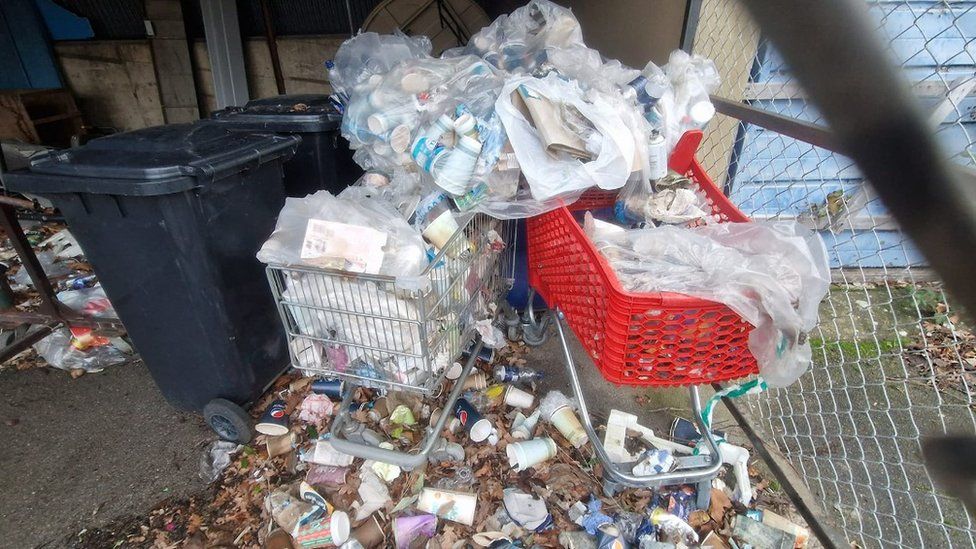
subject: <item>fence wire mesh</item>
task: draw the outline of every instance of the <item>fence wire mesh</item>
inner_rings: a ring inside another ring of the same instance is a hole
[[[820,326],[811,336],[815,366],[792,387],[772,391],[750,402],[751,415],[763,433],[790,461],[850,541],[864,547],[976,547],[976,529],[961,503],[936,487],[922,460],[921,438],[942,433],[976,434],[973,391],[976,380],[976,339],[909,240],[904,236],[849,159],[719,114],[709,127],[699,156],[706,169],[752,218],[796,219],[822,232],[831,259],[833,284],[820,309]],[[932,125],[951,162],[975,166],[973,136],[976,132],[976,1],[910,1],[868,0],[867,7],[894,60],[901,67],[930,116]],[[724,79],[716,94],[801,120],[819,122],[819,116],[785,65],[737,0],[702,0],[693,51],[714,59]]]

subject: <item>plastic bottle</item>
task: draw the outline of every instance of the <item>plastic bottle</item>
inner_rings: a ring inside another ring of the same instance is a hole
[[[543,378],[543,373],[537,371],[531,368],[521,367],[510,365],[497,365],[494,370],[494,376],[497,381],[504,383],[529,383],[538,381]]]

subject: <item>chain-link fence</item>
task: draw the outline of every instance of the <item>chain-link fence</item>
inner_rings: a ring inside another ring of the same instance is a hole
[[[820,310],[820,326],[811,336],[815,366],[791,388],[772,391],[750,403],[753,417],[763,433],[790,461],[850,541],[866,547],[976,547],[974,524],[960,502],[938,490],[923,463],[920,442],[924,436],[946,433],[976,434],[973,391],[976,380],[976,341],[969,325],[959,318],[921,256],[902,233],[848,158],[719,114],[708,129],[700,156],[706,168],[745,212],[755,218],[794,218],[821,232],[831,257],[834,283]],[[932,126],[952,161],[972,166],[976,128],[976,1],[907,1],[871,0],[867,6],[892,54],[930,114]],[[716,94],[800,120],[818,122],[818,114],[772,46],[766,42],[737,0],[702,0],[693,51],[714,59],[725,80]]]

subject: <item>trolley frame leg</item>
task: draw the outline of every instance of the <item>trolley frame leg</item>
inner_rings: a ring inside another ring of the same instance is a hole
[[[460,395],[465,381],[472,369],[483,346],[483,341],[478,337],[462,370],[460,377],[456,380],[435,425],[426,427],[424,442],[417,453],[409,453],[381,448],[362,442],[356,442],[346,439],[341,435],[343,427],[350,417],[350,405],[354,391],[347,390],[330,431],[330,442],[336,450],[357,457],[393,464],[408,472],[427,462],[428,455],[438,441],[448,419],[454,415],[450,412]]]
[[[701,400],[697,386],[689,386],[689,393],[694,420],[709,451],[708,454],[678,457],[676,467],[673,471],[652,475],[636,475],[622,469],[611,461],[592,424],[585,398],[575,364],[569,348],[563,324],[564,315],[558,307],[552,311],[564,356],[564,361],[572,390],[578,403],[583,426],[598,458],[604,466],[604,473],[611,487],[615,484],[633,487],[650,487],[679,484],[699,484],[699,503],[702,503],[702,491],[706,499],[710,493],[710,483],[722,467],[722,462],[717,443],[703,421],[701,415]]]

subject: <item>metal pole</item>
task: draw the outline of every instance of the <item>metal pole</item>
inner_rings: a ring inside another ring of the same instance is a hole
[[[243,105],[248,101],[249,97],[236,4],[235,0],[201,0],[201,9],[204,23],[207,47],[214,84],[216,107],[220,109],[230,106]]]
[[[276,35],[272,17],[267,0],[260,0],[267,44],[268,48],[277,89],[279,95],[284,95],[286,92],[285,84],[276,42]]]

